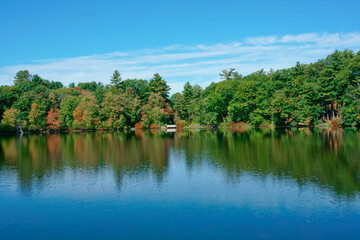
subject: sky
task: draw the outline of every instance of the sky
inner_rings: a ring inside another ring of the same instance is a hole
[[[224,0],[220,1],[184,0],[121,1],[93,0],[82,1],[28,0],[1,0],[0,5],[0,85],[11,85],[17,71],[26,69],[49,80],[60,81],[64,84],[92,81],[108,83],[114,70],[119,70],[123,79],[132,78],[150,79],[154,73],[159,73],[170,85],[172,93],[180,91],[186,81],[205,87],[214,81],[219,81],[219,72],[224,69],[235,68],[239,73],[246,75],[261,69],[268,71],[294,66],[296,62],[309,63],[325,57],[335,50],[350,49],[356,51],[360,51],[360,1],[351,0],[331,1],[307,1],[256,1]]]

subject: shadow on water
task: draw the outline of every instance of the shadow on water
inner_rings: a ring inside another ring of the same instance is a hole
[[[195,172],[194,167],[205,165],[221,170],[229,181],[235,181],[245,174],[250,174],[259,177],[289,178],[296,180],[299,186],[309,182],[314,183],[321,187],[330,189],[334,194],[350,197],[358,195],[360,190],[360,132],[355,129],[319,130],[301,129],[257,129],[246,131],[239,129],[231,130],[205,131],[196,130],[168,133],[156,131],[138,131],[130,133],[91,133],[64,135],[54,134],[50,135],[0,136],[0,175],[9,170],[17,172],[19,189],[25,194],[30,194],[34,186],[40,189],[45,177],[54,174],[62,174],[66,169],[92,171],[99,173],[108,169],[113,170],[116,181],[120,187],[125,176],[132,177],[138,177],[152,175],[160,185],[168,173],[169,165],[174,159],[169,159],[171,149],[175,156],[183,156],[188,171]]]

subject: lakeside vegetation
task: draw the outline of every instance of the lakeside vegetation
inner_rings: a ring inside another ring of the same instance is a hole
[[[240,126],[247,124],[258,126],[320,126],[324,125],[341,126],[360,126],[360,51],[356,53],[350,50],[336,51],[325,58],[310,64],[297,64],[291,68],[267,72],[260,70],[244,77],[234,69],[224,70],[219,74],[222,80],[203,89],[198,85],[185,84],[182,92],[169,96],[170,88],[167,83],[159,74],[155,74],[149,81],[141,79],[132,79],[122,80],[119,71],[114,71],[109,84],[105,85],[99,82],[72,83],[65,88],[62,83],[46,80],[37,75],[31,75],[26,69],[16,73],[13,86],[0,86],[0,130],[5,131],[23,130],[27,131],[96,130],[114,130],[135,128],[148,128],[175,123],[179,126],[196,125],[229,126]]]

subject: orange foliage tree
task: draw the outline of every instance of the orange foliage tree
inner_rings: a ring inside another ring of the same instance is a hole
[[[44,120],[46,113],[43,106],[36,103],[32,103],[31,106],[31,111],[30,111],[28,116],[29,124],[30,124],[29,127],[30,130],[40,130],[44,128],[45,126],[45,122]]]
[[[75,109],[72,114],[74,118],[73,127],[75,129],[94,129],[96,128],[95,124],[97,121],[97,119],[99,107],[96,103],[96,100],[94,96],[90,95],[87,95],[83,96],[78,105]]]
[[[55,108],[50,108],[50,109],[46,118],[46,124],[48,129],[56,130],[59,129],[60,125],[60,120],[59,122],[58,115],[59,109]]]

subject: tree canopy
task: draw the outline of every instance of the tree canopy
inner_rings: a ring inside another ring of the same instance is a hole
[[[309,126],[327,123],[340,126],[355,126],[360,124],[360,52],[355,53],[350,50],[334,51],[325,58],[309,64],[296,63],[292,68],[266,71],[260,70],[244,77],[233,68],[220,71],[220,81],[211,84],[203,90],[199,85],[186,82],[182,91],[169,96],[170,88],[165,79],[156,72],[150,80],[140,79],[128,79],[122,80],[119,71],[115,70],[108,85],[96,81],[78,83],[77,87],[73,82],[67,88],[60,82],[49,81],[36,74],[32,75],[26,69],[15,73],[13,86],[0,86],[0,130],[13,130],[19,128],[30,130],[57,130],[80,129],[84,130],[105,129],[121,129],[133,127],[137,124],[147,127],[160,124],[181,122],[197,125],[229,125],[233,123],[243,122],[257,126],[262,125],[289,126]]]

